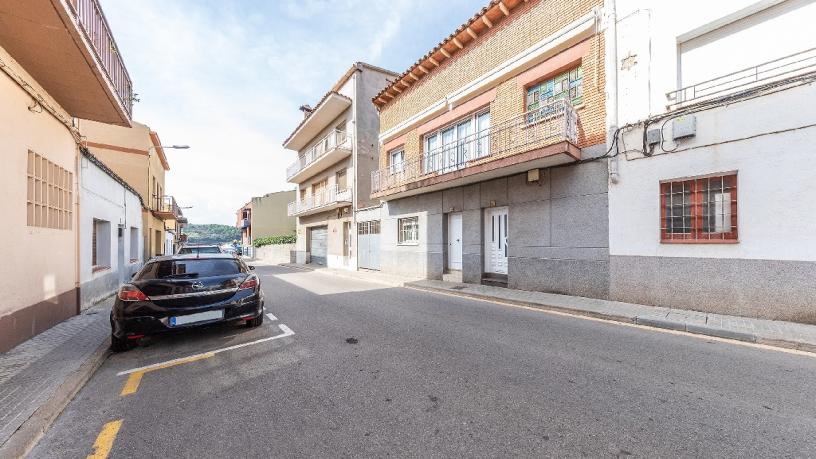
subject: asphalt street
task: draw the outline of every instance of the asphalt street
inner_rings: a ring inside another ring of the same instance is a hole
[[[582,457],[808,457],[816,454],[816,357],[413,290],[357,281],[328,274],[277,267],[257,267],[272,318],[256,329],[225,326],[151,339],[132,351],[111,356],[52,426],[30,456],[37,458],[85,457],[95,451],[115,457]]]

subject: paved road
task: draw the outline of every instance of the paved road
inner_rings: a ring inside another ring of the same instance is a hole
[[[135,350],[111,357],[79,394],[32,453],[37,458],[86,457],[99,436],[112,442],[111,457],[297,457],[588,456],[805,457],[816,453],[816,358],[716,341],[350,280],[331,275],[276,267],[259,267],[270,311],[278,319],[251,330],[231,326],[157,339]],[[288,327],[294,334],[146,373],[131,395],[120,395],[129,378],[118,372],[229,346],[284,334]]]

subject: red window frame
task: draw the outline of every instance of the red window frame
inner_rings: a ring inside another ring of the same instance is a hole
[[[660,235],[661,243],[738,243],[737,208],[737,173],[699,177],[688,179],[660,182]],[[710,231],[710,227],[715,224],[709,221],[706,229],[706,219],[711,219],[710,214],[707,218],[704,212],[715,202],[710,200],[711,192],[718,188],[712,188],[712,184],[720,186],[719,190],[730,193],[729,209],[730,213],[730,231],[726,232]],[[670,200],[677,196],[682,196],[687,192],[690,198],[689,203],[681,203],[682,215],[678,216],[669,212]],[[672,220],[678,219],[682,219],[681,232],[673,228]],[[688,220],[689,226],[685,226]]]

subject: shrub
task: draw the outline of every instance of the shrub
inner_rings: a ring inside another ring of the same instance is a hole
[[[268,245],[272,245],[291,244],[295,243],[297,238],[295,234],[291,234],[289,235],[281,235],[265,237],[258,238],[253,241],[253,246],[257,248]]]

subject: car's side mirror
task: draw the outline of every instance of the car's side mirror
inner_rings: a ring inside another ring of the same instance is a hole
[[[255,266],[251,265],[250,265],[247,267],[251,270],[255,270]]]

